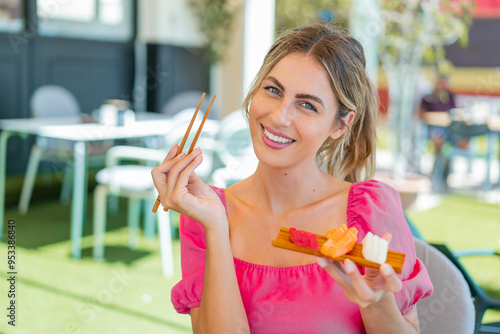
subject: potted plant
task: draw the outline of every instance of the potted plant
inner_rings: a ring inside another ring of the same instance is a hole
[[[188,4],[198,20],[199,24],[199,29],[201,33],[205,38],[205,47],[208,59],[212,65],[223,60],[225,48],[229,44],[231,32],[235,14],[241,4],[241,0],[189,0]]]

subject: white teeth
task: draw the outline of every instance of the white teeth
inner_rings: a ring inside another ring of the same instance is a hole
[[[271,134],[270,132],[265,129],[264,128],[264,132],[267,137],[273,141],[281,143],[289,143],[293,141],[294,140],[288,139]]]

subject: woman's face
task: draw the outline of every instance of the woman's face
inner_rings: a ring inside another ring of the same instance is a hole
[[[255,152],[260,161],[268,165],[276,167],[291,167],[303,161],[315,162],[316,153],[323,143],[328,137],[337,138],[344,132],[338,129],[336,118],[338,107],[336,99],[330,85],[326,71],[320,63],[312,57],[302,53],[291,53],[278,62],[265,78],[253,97],[249,110],[249,123]]]

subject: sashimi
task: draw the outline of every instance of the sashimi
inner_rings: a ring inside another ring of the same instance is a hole
[[[293,243],[298,246],[317,250],[319,249],[317,238],[316,234],[310,233],[302,230],[298,230],[294,228],[290,228],[289,231],[290,238],[292,242]]]
[[[389,240],[392,238],[392,234],[386,233],[382,238],[369,232],[368,232],[362,242],[362,254],[365,259],[379,264],[384,264],[387,258]]]
[[[358,231],[355,227],[351,227],[341,236],[339,240],[329,239],[323,244],[320,250],[321,253],[330,257],[335,258],[346,254],[351,251],[356,243]],[[338,234],[334,235],[338,237]]]
[[[340,227],[331,229],[325,233],[325,237],[336,241],[340,240],[347,230],[347,226],[346,224],[342,224]]]

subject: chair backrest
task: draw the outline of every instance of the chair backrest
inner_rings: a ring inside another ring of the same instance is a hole
[[[105,184],[109,185],[109,189],[112,194],[120,195],[121,189],[131,191],[145,191],[154,190],[154,185],[150,174],[152,167],[136,164],[139,163],[146,164],[151,163],[155,166],[161,164],[166,154],[164,151],[132,146],[113,146],[107,151],[106,158],[106,168],[100,170],[96,175],[96,181],[100,184]]]
[[[161,112],[166,115],[170,115],[172,116],[183,110],[197,106],[201,97],[203,93],[202,91],[192,90],[187,90],[176,94],[167,101],[162,108]],[[200,109],[204,114],[207,110],[213,95],[207,94],[204,99],[200,108]],[[207,118],[212,119],[218,119],[218,114],[219,114],[214,102]]]
[[[253,145],[247,121],[243,114],[243,110],[239,109],[225,116],[221,121],[217,137],[217,153],[222,163],[227,166],[233,163],[238,162],[247,163],[242,160],[254,157]]]
[[[72,116],[79,116],[81,112],[80,106],[76,98],[68,89],[57,85],[45,85],[36,89],[31,98],[30,103],[31,110],[33,117],[42,118]]]
[[[202,130],[195,146],[200,146],[203,151],[203,162],[197,169],[197,175],[203,178],[209,176],[213,170],[215,143],[215,135],[217,134],[218,126],[218,121],[210,119],[207,119]],[[165,137],[165,149],[168,150],[176,143],[180,145],[196,108],[188,108],[172,116],[172,127]],[[187,152],[190,147],[203,118],[203,112],[200,110],[192,127],[188,138],[184,147],[184,152]]]
[[[258,160],[254,153],[252,141],[247,120],[241,108],[229,114],[222,119],[219,128],[217,136],[217,154],[219,159],[223,166],[215,170],[212,176],[212,183],[217,186],[222,187],[226,187],[242,180],[253,174],[257,168]]]
[[[172,126],[165,137],[165,146],[164,148],[168,150],[173,144],[177,143],[180,145],[183,137],[189,125],[196,108],[187,108],[177,113],[171,118]],[[186,141],[184,150],[187,151],[191,144],[202,121],[204,114],[200,109],[193,124],[187,141]],[[203,129],[198,140],[201,143],[205,138],[209,137],[213,138],[215,135],[214,131],[211,127],[211,122],[207,121],[204,125]],[[201,145],[197,143],[197,147]]]
[[[418,310],[421,333],[441,333],[468,334],[474,332],[475,316],[474,306],[469,287],[462,274],[453,263],[434,247],[419,239],[414,239],[417,257],[424,263],[429,273],[430,278],[434,286],[434,292],[432,296],[424,299],[418,303]]]

